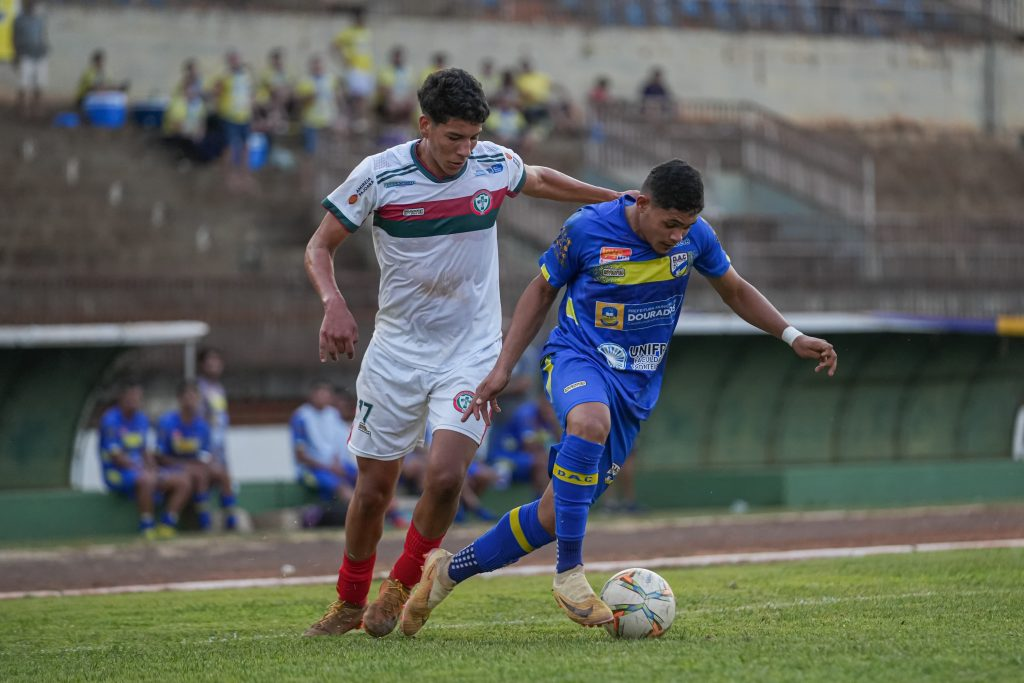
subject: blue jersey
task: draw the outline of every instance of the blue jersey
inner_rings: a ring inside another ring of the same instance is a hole
[[[209,426],[203,419],[197,416],[190,422],[186,423],[178,411],[173,411],[164,415],[159,421],[158,428],[157,446],[160,453],[166,456],[188,460],[193,460],[202,458],[210,453],[211,443]]]
[[[544,349],[545,355],[565,350],[591,358],[608,369],[607,376],[629,402],[638,419],[646,419],[656,403],[662,379],[664,357],[681,312],[685,292],[692,268],[709,278],[724,276],[731,264],[711,226],[699,217],[683,240],[665,255],[659,254],[630,228],[624,209],[636,201],[626,195],[614,201],[583,207],[570,217],[549,250],[540,259],[541,273],[551,286],[567,289],[560,306],[558,326],[553,330]]]
[[[539,405],[536,401],[528,401],[514,411],[511,418],[497,433],[494,438],[494,449],[490,455],[489,459],[499,458],[506,454],[514,454],[525,450],[528,445],[535,442],[546,448],[549,442],[553,441],[557,428],[547,423]]]
[[[117,405],[106,411],[101,417],[99,429],[99,450],[103,468],[116,467],[112,457],[115,453],[121,453],[128,457],[135,466],[144,465],[144,454],[149,425],[148,419],[141,411],[137,411],[130,417],[126,417]]]

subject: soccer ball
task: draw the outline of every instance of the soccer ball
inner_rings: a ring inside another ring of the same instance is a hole
[[[632,568],[621,571],[608,580],[602,589],[600,596],[613,612],[614,620],[604,625],[609,634],[614,638],[634,639],[659,637],[672,626],[677,605],[671,587],[661,576],[652,571],[641,568]]]

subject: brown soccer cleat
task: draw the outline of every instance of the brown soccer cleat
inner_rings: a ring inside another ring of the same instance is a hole
[[[614,616],[611,610],[595,593],[586,578],[582,566],[579,566],[556,575],[552,592],[556,602],[572,621],[586,627],[593,627],[613,621]]]
[[[441,548],[431,551],[426,559],[421,580],[412,591],[401,618],[401,628],[404,635],[413,636],[423,627],[433,609],[453,591],[455,585],[448,575],[448,568],[453,554]]]
[[[364,630],[369,634],[375,637],[384,637],[393,631],[397,624],[404,605],[409,597],[409,589],[396,579],[386,578],[381,585],[377,599],[368,606],[364,615],[363,624]]]
[[[360,628],[366,606],[359,606],[338,600],[332,603],[322,618],[306,630],[303,635],[306,637],[332,635],[340,635],[352,630]]]

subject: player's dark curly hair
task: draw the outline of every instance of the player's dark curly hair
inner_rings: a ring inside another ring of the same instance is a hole
[[[688,214],[701,212],[704,208],[704,191],[702,177],[698,170],[678,158],[663,163],[653,168],[645,180],[641,189],[641,193],[651,198],[653,204],[659,208],[677,210]]]
[[[483,90],[477,79],[464,70],[457,68],[446,68],[431,74],[425,81],[418,91],[418,98],[422,112],[434,123],[443,124],[452,119],[460,119],[472,124],[482,125],[489,116],[490,112]]]

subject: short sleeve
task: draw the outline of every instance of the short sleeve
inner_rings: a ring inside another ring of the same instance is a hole
[[[700,219],[696,227],[701,231],[696,236],[700,249],[694,265],[699,272],[706,277],[715,278],[723,276],[728,270],[731,264],[730,258],[724,250],[713,228],[704,219]]]
[[[578,225],[581,221],[584,209],[580,209],[567,219],[560,232],[550,247],[539,259],[541,274],[549,285],[558,289],[564,286],[575,276],[579,269],[579,259],[580,243],[582,232]]]
[[[295,413],[291,419],[290,425],[293,448],[297,449],[301,447],[305,450],[308,450],[308,435],[304,421],[299,413]]]
[[[344,227],[351,232],[355,232],[370,213],[376,208],[377,188],[374,177],[372,157],[367,157],[355,168],[344,182],[323,200],[322,206],[336,217]]]
[[[526,167],[520,156],[512,150],[504,149],[504,153],[506,158],[506,168],[508,176],[507,191],[508,197],[516,197],[521,191],[526,181]]]

